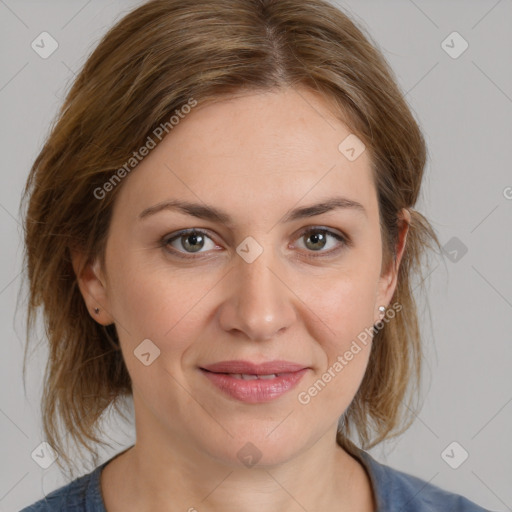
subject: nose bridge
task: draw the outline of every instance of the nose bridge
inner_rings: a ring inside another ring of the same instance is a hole
[[[228,297],[223,307],[221,318],[224,329],[242,331],[251,339],[267,339],[271,338],[284,328],[288,327],[293,322],[294,310],[287,287],[280,281],[278,260],[270,246],[265,247],[261,253],[252,261],[246,255],[255,250],[255,245],[248,245],[240,244],[238,249],[242,256],[238,256],[232,273]]]

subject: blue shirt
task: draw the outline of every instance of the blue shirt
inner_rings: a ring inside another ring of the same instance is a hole
[[[392,468],[375,460],[372,456],[363,450],[358,450],[358,458],[369,474],[377,505],[377,512],[492,512],[481,507],[462,496],[444,490],[419,478]],[[21,512],[107,512],[102,498],[100,484],[100,475],[102,470],[117,454],[96,468],[91,472],[52,492],[29,507],[24,508]]]

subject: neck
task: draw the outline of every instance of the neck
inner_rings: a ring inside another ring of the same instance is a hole
[[[134,446],[114,460],[117,464],[117,478],[107,490],[116,489],[116,504],[120,495],[124,496],[123,510],[153,511],[182,510],[191,512],[212,511],[232,512],[242,510],[249,512],[265,510],[288,512],[311,510],[336,510],[342,512],[350,510],[374,510],[373,496],[367,494],[361,475],[364,470],[356,460],[335,443],[329,443],[327,434],[290,461],[278,465],[245,467],[236,466],[193,453],[176,446],[161,446],[144,437],[138,440]],[[107,509],[115,512],[116,508],[106,499]]]
[[[201,438],[184,428],[171,431],[149,414],[136,415],[136,443],[132,448],[121,454],[105,467],[101,476],[102,493],[108,511],[138,512],[180,510],[186,511],[259,512],[263,510],[286,512],[303,512],[307,510],[335,510],[342,512],[353,510],[364,512],[376,510],[371,485],[361,463],[336,443],[337,423],[330,426],[321,437],[312,435],[299,447],[291,445],[284,429],[276,429],[265,436],[257,428],[253,436],[261,436],[253,442],[261,449],[260,458],[255,465],[243,463],[238,451],[251,437],[250,431],[236,437],[228,435],[216,438],[214,432],[205,432]]]

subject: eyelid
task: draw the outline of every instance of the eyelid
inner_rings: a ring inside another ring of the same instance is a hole
[[[318,251],[315,255],[315,251],[307,251],[306,258],[330,257],[328,255],[334,255],[344,248],[352,246],[352,242],[349,236],[342,232],[323,226],[308,226],[300,231],[300,232],[293,240],[298,240],[312,232],[323,232],[334,238],[340,242],[340,247],[326,251]],[[206,257],[210,251],[194,253],[190,253],[168,248],[169,243],[177,239],[190,233],[198,233],[208,238],[216,243],[214,239],[210,234],[209,230],[201,228],[187,228],[163,237],[160,242],[160,246],[165,249],[169,253],[185,259],[196,259]]]

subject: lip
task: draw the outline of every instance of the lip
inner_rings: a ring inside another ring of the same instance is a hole
[[[231,360],[229,361],[224,361],[201,367],[203,369],[216,373],[247,374],[263,375],[283,373],[293,373],[308,367],[307,366],[282,360],[269,361],[267,362],[257,364],[249,361],[239,360]]]
[[[297,385],[309,368],[303,365],[285,361],[271,361],[258,364],[247,361],[237,360],[233,361],[225,361],[206,366],[200,368],[203,375],[221,391],[234,399],[248,403],[260,403],[275,400],[289,391]],[[245,380],[240,378],[240,374],[257,375],[265,375],[278,374],[272,378],[256,378],[252,380]]]

